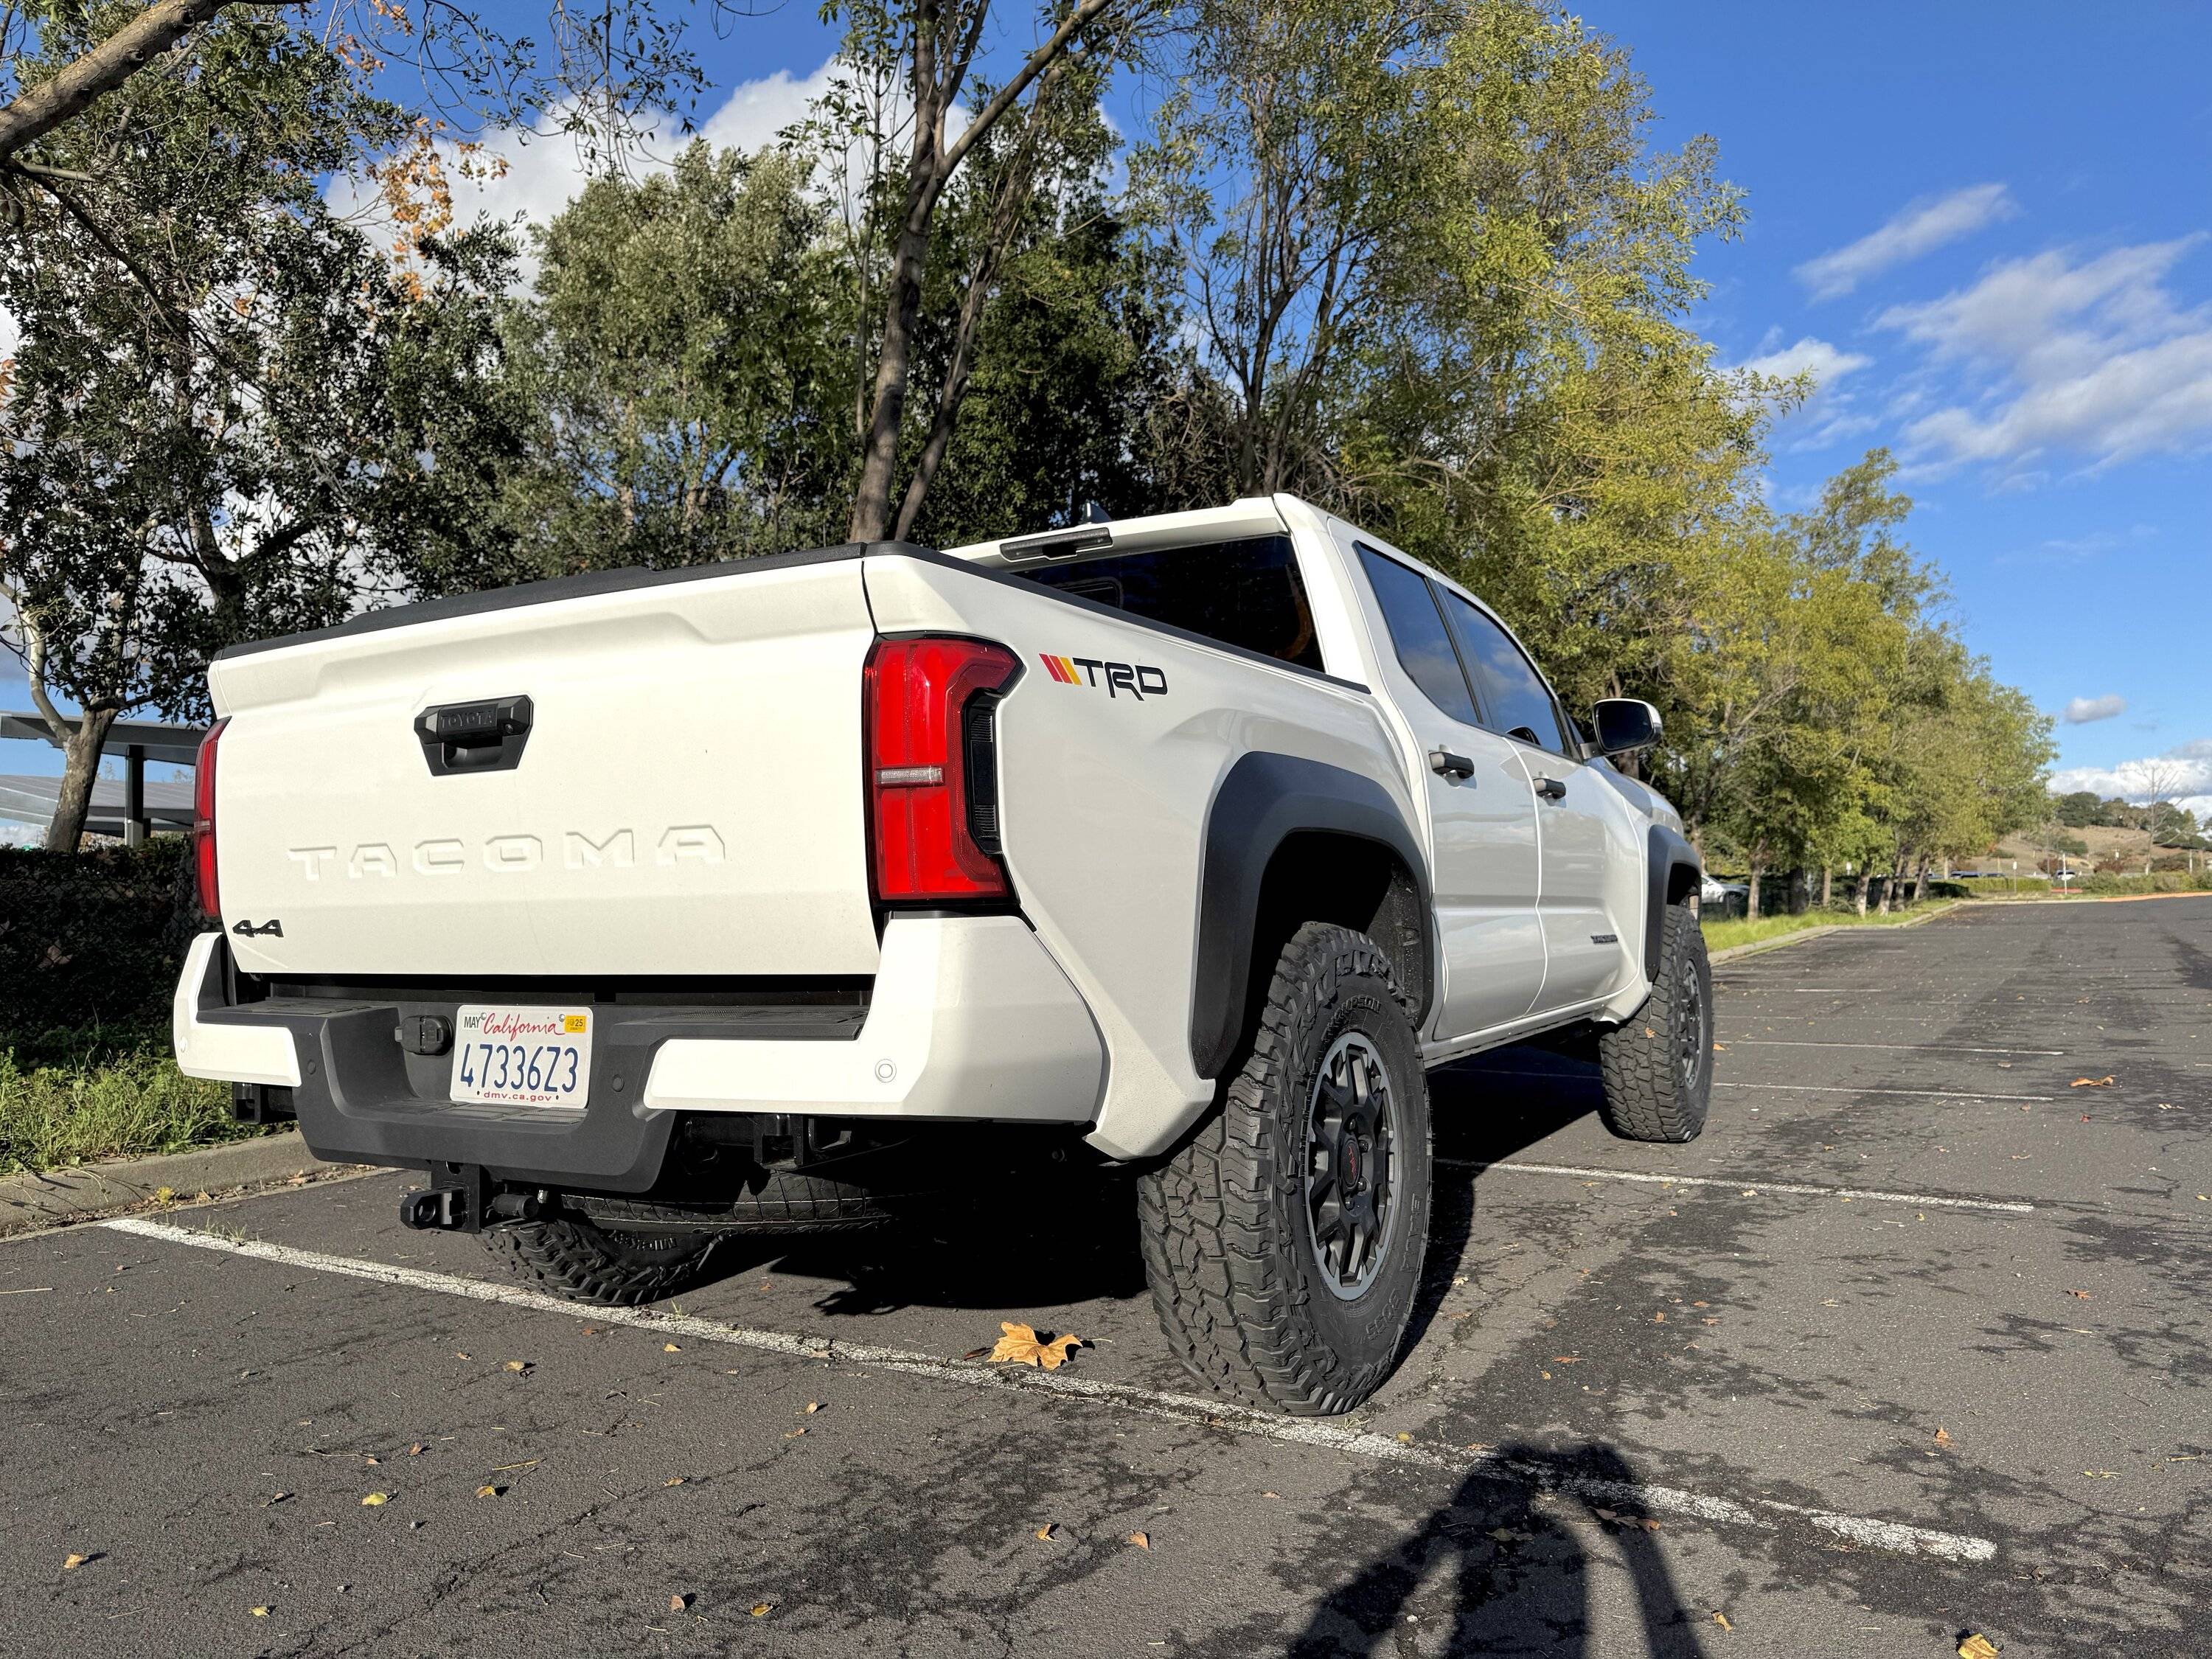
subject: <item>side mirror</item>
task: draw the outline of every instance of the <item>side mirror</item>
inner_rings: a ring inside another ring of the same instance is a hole
[[[1650,702],[1636,699],[1613,698],[1597,701],[1593,710],[1594,741],[1588,745],[1591,755],[1609,756],[1632,752],[1654,747],[1662,736],[1662,721],[1658,709]]]

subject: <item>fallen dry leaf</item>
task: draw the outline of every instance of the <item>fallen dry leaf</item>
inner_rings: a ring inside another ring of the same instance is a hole
[[[690,1593],[678,1593],[670,1595],[668,1605],[669,1610],[672,1612],[681,1612],[688,1609],[694,1598]]]
[[[511,1372],[524,1373],[529,1367],[529,1362],[521,1360],[510,1360],[505,1363],[505,1369]]]
[[[412,1443],[407,1449],[407,1455],[412,1456],[420,1455],[426,1449],[421,1443]]]
[[[773,1612],[775,1604],[763,1601],[753,1605],[750,1610],[750,1616],[757,1619],[765,1618]]]
[[[805,1435],[808,1431],[805,1427],[800,1426],[787,1432],[783,1437],[789,1438],[798,1437]]]
[[[376,1492],[365,1495],[361,1501],[362,1505],[372,1507],[384,1505],[388,1502],[389,1494],[380,1492]]]
[[[476,1494],[478,1498],[496,1498],[503,1494],[506,1488],[490,1484],[487,1484],[479,1487]]]
[[[1036,1529],[1034,1535],[1038,1539],[1046,1541],[1053,1541],[1058,1537],[1060,1529],[1057,1523],[1048,1523]]]
[[[664,1481],[664,1487],[674,1487],[685,1483],[685,1477],[671,1477]]]
[[[2081,1299],[2092,1299],[2092,1294],[2085,1290],[2069,1288],[2066,1293],[2071,1297]]]
[[[679,1346],[672,1342],[664,1344],[664,1352],[681,1352]]]
[[[810,1401],[804,1408],[805,1414],[815,1414],[824,1409],[823,1403],[818,1401]]]
[[[1716,1611],[1713,1615],[1714,1621],[1724,1630],[1732,1630],[1733,1626],[1724,1613]]]
[[[1048,1370],[1055,1370],[1067,1360],[1074,1349],[1084,1345],[1081,1338],[1069,1334],[1042,1340],[1033,1328],[1026,1324],[1001,1322],[1002,1335],[988,1354],[990,1363],[1031,1364]]]
[[[1398,1431],[1394,1437],[1400,1443],[1408,1444],[1412,1443],[1413,1437],[1409,1431]]]
[[[64,1565],[64,1571],[72,1571],[84,1565],[91,1558],[82,1553],[70,1553],[66,1556]]]
[[[1128,1535],[1127,1541],[1139,1547],[1149,1550],[1151,1545],[1148,1534],[1142,1531],[1136,1531]]]
[[[250,1609],[252,1616],[258,1618],[265,1618],[270,1615],[271,1609],[267,1606],[256,1606]]]
[[[2109,1086],[2114,1084],[2115,1079],[2112,1074],[2107,1074],[2101,1078],[2094,1079],[2087,1077],[2081,1077],[2072,1080],[2069,1086],[2074,1088]]]
[[[1947,1430],[1940,1425],[1934,1437],[1934,1441],[1937,1445],[1947,1446],[1953,1443],[1952,1437],[1948,1436]]]
[[[1985,1637],[1978,1633],[1970,1633],[1960,1641],[1956,1650],[1960,1659],[1997,1659],[2000,1650]]]

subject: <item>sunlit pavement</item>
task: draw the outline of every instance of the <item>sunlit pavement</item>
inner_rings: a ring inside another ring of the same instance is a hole
[[[1506,1050],[1433,1079],[1443,1186],[1417,1340],[1399,1375],[1356,1419],[1304,1425],[1200,1401],[1156,1334],[1123,1195],[998,1184],[975,1191],[959,1227],[901,1229],[793,1251],[732,1250],[724,1279],[671,1306],[605,1317],[522,1294],[473,1240],[403,1232],[394,1175],[0,1243],[0,1395],[10,1407],[0,1525],[6,1653],[1389,1653],[1948,1655],[1972,1630],[2013,1654],[2197,1655],[2212,1648],[2212,1367],[2206,1346],[2212,1206],[2212,900],[1975,909],[1924,928],[1832,936],[1720,969],[1720,1083],[1707,1134],[1685,1149],[1611,1140],[1583,1061],[1537,1049]],[[1065,1370],[1018,1376],[972,1360],[1008,1318],[1087,1340]]]

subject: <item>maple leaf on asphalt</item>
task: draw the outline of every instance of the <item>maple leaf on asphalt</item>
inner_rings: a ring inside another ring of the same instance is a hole
[[[1002,1334],[988,1356],[992,1364],[1024,1364],[1054,1370],[1069,1358],[1073,1349],[1084,1346],[1083,1339],[1070,1334],[1042,1340],[1033,1328],[1026,1324],[1001,1322]]]

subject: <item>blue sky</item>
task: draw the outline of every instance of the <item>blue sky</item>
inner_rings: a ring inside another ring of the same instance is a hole
[[[1911,537],[1950,573],[1965,637],[2059,720],[2061,784],[2139,792],[2147,759],[2172,757],[2179,790],[2212,809],[2212,694],[2207,690],[2204,597],[2212,526],[2212,7],[2143,2],[2120,8],[1601,2],[1582,15],[1626,46],[1652,87],[1664,145],[1706,131],[1719,140],[1723,174],[1749,192],[1749,232],[1699,261],[1714,290],[1695,320],[1725,362],[1818,372],[1821,391],[1774,434],[1771,493],[1786,507],[1809,502],[1825,477],[1879,443],[1898,453],[1917,502]],[[803,110],[835,41],[809,6],[789,5],[696,34],[717,85],[698,111],[710,137],[749,148]],[[551,211],[574,186],[572,156],[559,141],[526,150],[486,202],[495,211]],[[53,771],[59,757],[35,745],[0,742],[0,771]],[[0,704],[27,705],[16,674],[0,680]],[[1115,112],[1126,130],[1139,124],[1126,89]]]

